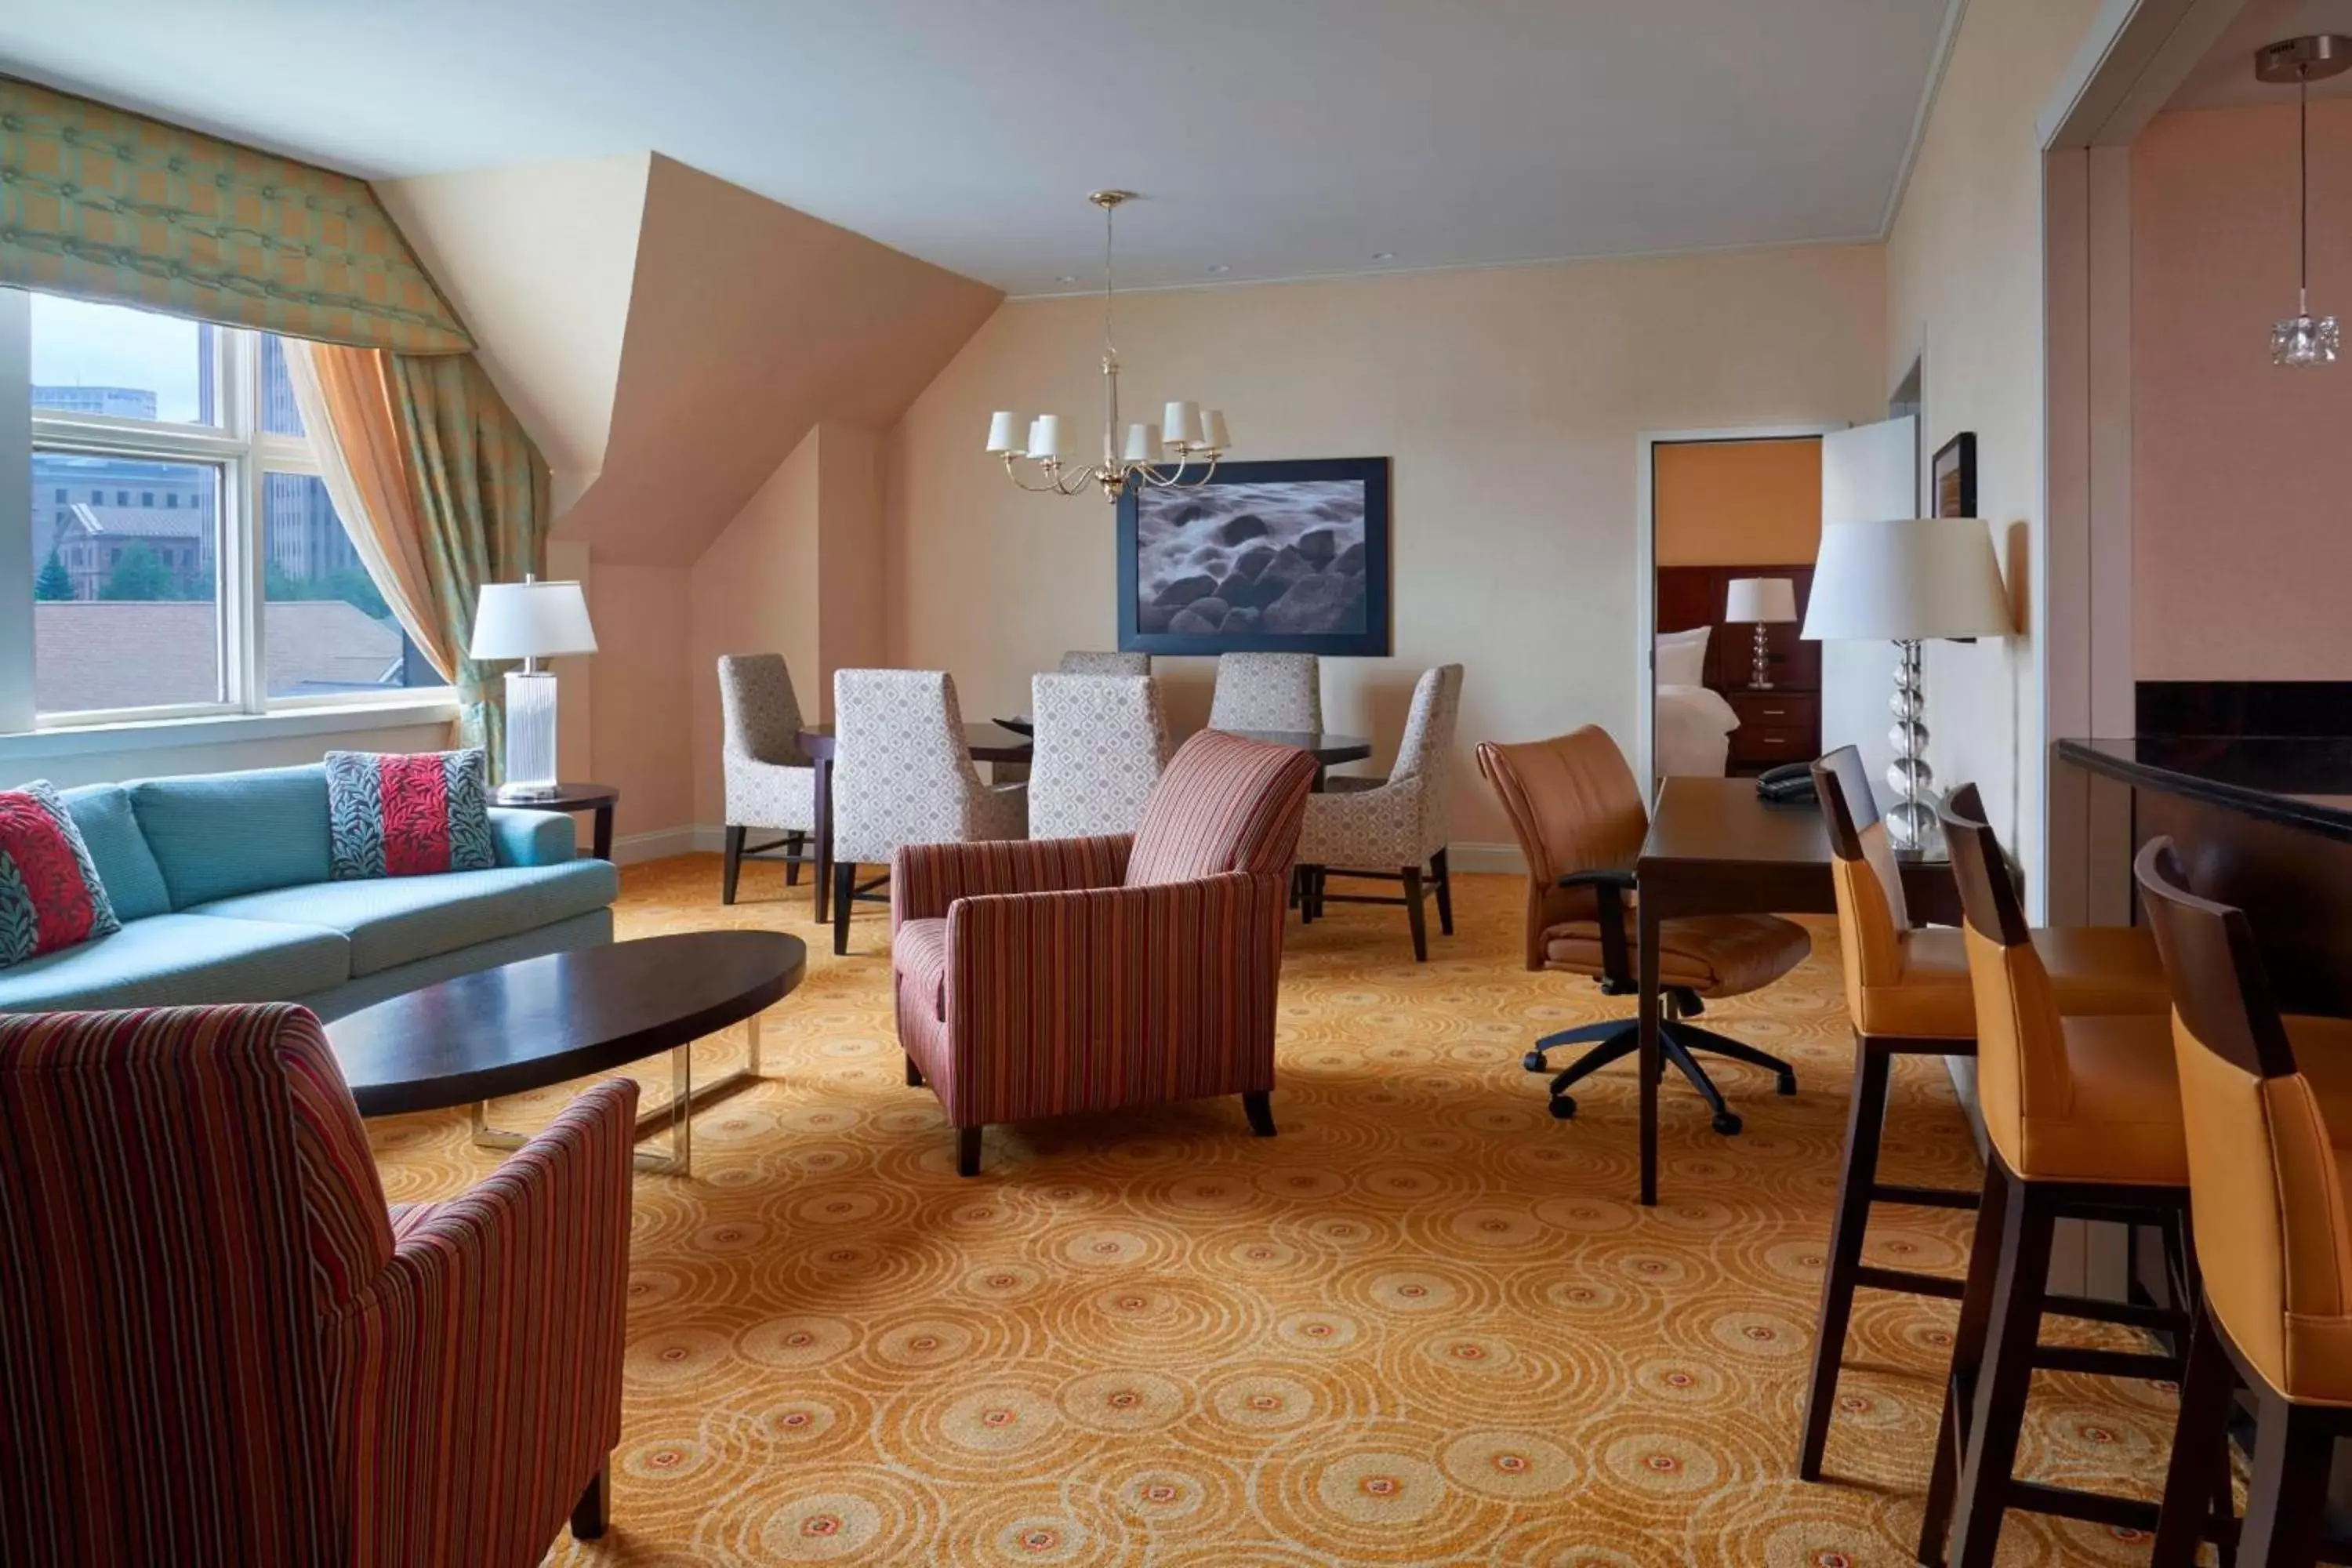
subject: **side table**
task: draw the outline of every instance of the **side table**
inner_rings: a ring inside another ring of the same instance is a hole
[[[509,796],[502,790],[494,794],[492,804],[514,808],[558,811],[572,814],[593,811],[593,857],[609,861],[612,858],[614,808],[620,793],[616,787],[594,783],[562,782],[555,786],[556,794],[547,796]]]

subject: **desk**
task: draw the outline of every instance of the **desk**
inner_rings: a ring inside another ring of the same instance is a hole
[[[1671,775],[1663,781],[1635,870],[1637,879],[1640,1117],[1640,1201],[1646,1205],[1657,1202],[1657,1098],[1662,1059],[1658,1037],[1660,924],[1668,919],[1722,914],[1834,914],[1835,903],[1827,828],[1816,802],[1783,805],[1760,800],[1750,779]],[[1948,862],[1903,851],[1898,857],[1912,919],[1924,923],[1958,923],[1958,900]]]

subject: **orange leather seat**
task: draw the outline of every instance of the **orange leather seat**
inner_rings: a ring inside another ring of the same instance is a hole
[[[1771,916],[1730,915],[1672,920],[1662,922],[1659,953],[1660,984],[1663,987],[1689,989],[1704,996],[1744,994],[1769,984],[1803,961],[1810,952],[1810,938],[1801,927]],[[1577,920],[1545,927],[1541,934],[1545,966],[1591,974],[1604,973],[1601,924],[1596,920]],[[1628,953],[1637,952],[1637,920],[1629,909],[1623,921]]]
[[[1890,984],[1862,984],[1853,1025],[1864,1034],[1919,1037],[1971,1037],[1977,1030],[1965,942],[1957,928],[1927,927],[1895,932],[1894,954],[1895,979]],[[2031,940],[2051,979],[2060,1011],[2065,1015],[2166,1014],[2169,1004],[2160,961],[2149,932],[2135,927],[2068,927],[2034,929]]]

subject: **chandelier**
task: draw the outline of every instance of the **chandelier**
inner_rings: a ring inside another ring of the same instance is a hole
[[[2299,300],[2297,315],[2274,323],[2272,342],[2273,364],[2305,368],[2333,363],[2338,358],[2341,339],[2338,320],[2333,315],[2314,318],[2308,310],[2308,90],[2311,81],[2332,77],[2352,68],[2352,37],[2337,35],[2313,35],[2275,43],[2257,51],[2255,74],[2262,82],[2278,84],[2292,82],[2298,86],[2299,132]]]
[[[1003,459],[1007,475],[1021,489],[1039,493],[1078,494],[1091,483],[1098,485],[1107,500],[1116,502],[1131,483],[1156,488],[1196,488],[1208,482],[1229,442],[1223,412],[1190,402],[1167,402],[1161,424],[1134,423],[1126,427],[1123,445],[1119,438],[1118,361],[1112,335],[1113,273],[1113,221],[1116,209],[1136,194],[1123,189],[1091,192],[1087,200],[1103,210],[1105,226],[1104,343],[1101,363],[1106,398],[1100,463],[1076,464],[1065,453],[1061,417],[1047,413],[1029,421],[1024,437],[1017,412],[1003,409],[992,413],[986,451]],[[1042,483],[1024,479],[1019,464],[1026,460]]]

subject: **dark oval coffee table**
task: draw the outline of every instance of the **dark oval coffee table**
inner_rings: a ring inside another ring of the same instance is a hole
[[[759,1014],[797,988],[804,974],[807,950],[799,937],[768,931],[716,931],[677,934],[585,948],[529,959],[457,977],[364,1008],[327,1026],[327,1035],[362,1117],[470,1106],[476,1143],[493,1148],[520,1147],[522,1136],[488,1126],[484,1101],[610,1070],[667,1050],[671,1053],[674,1094],[670,1103],[639,1115],[640,1139],[667,1126],[673,1135],[670,1153],[637,1152],[641,1168],[684,1173],[690,1169],[692,1112],[760,1079]],[[738,1023],[749,1025],[745,1067],[698,1089],[692,1083],[690,1045]]]

